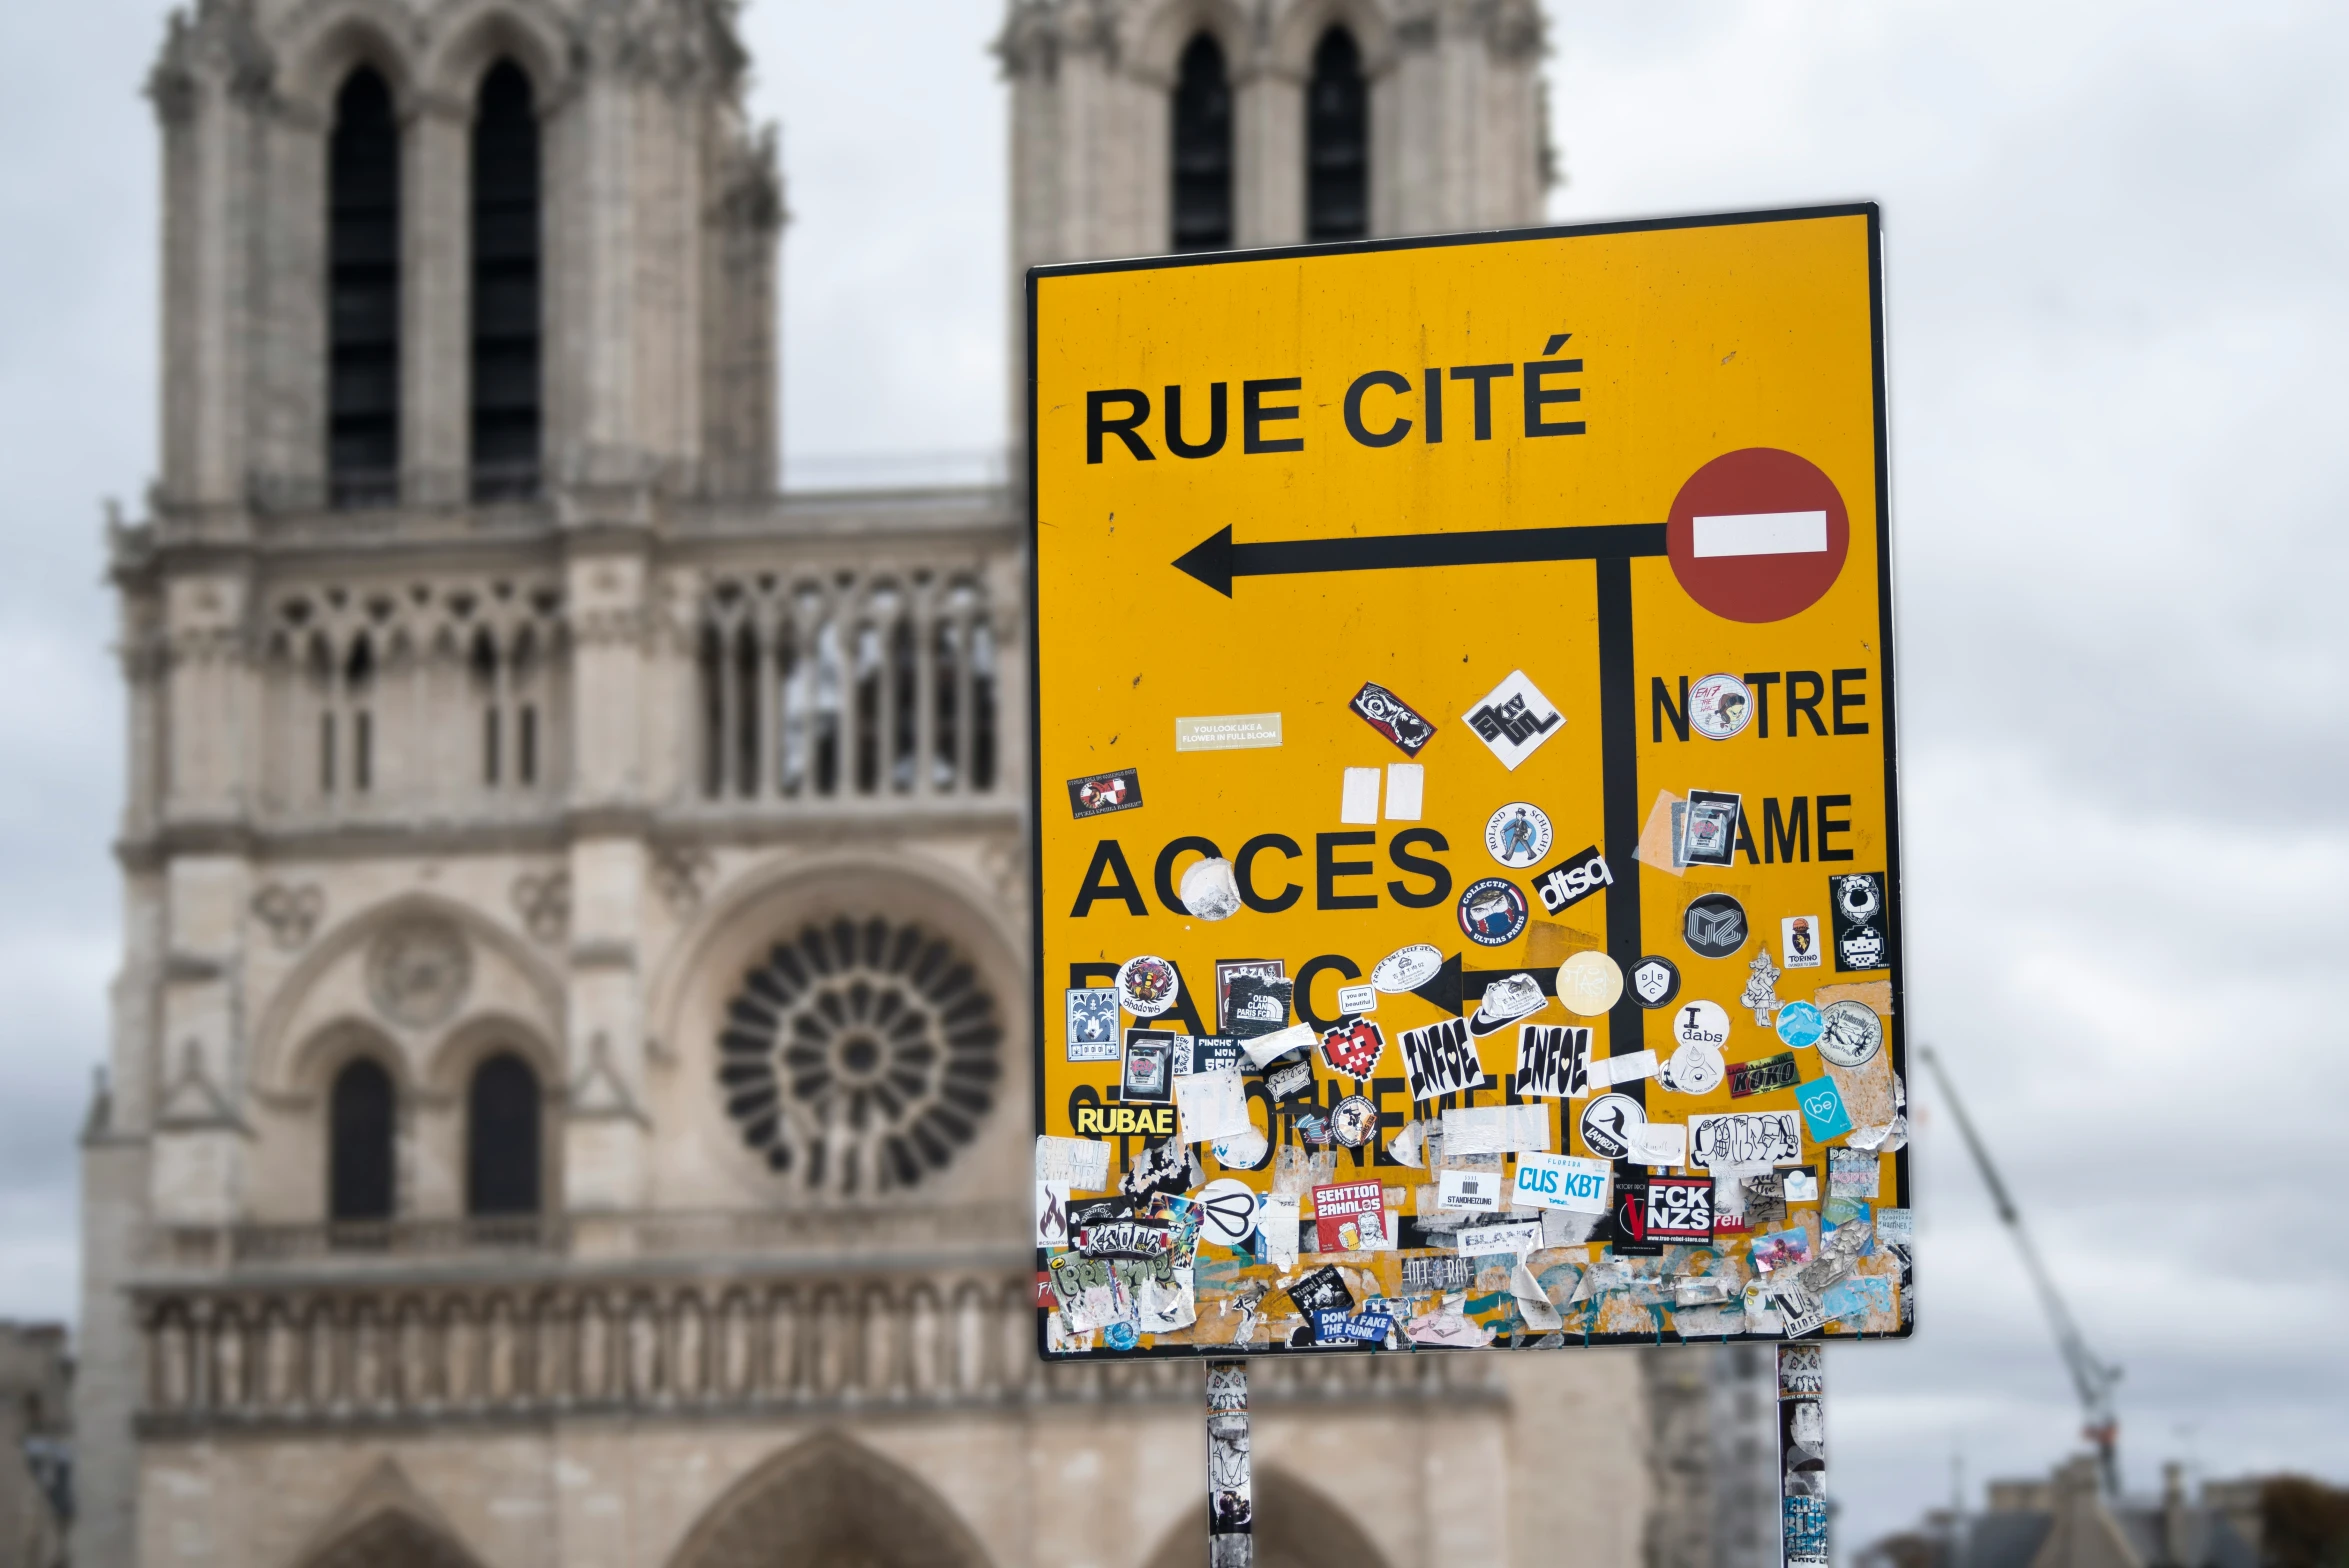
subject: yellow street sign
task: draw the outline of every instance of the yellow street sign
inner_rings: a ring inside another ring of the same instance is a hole
[[[1036,269],[1029,277],[1034,588],[1039,1348],[1050,1357],[1549,1344],[1811,1333],[1905,1334],[1909,1256],[1878,213],[1856,207]]]

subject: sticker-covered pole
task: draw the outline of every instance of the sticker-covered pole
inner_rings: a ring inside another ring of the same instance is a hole
[[[1777,1346],[1778,1432],[1783,1568],[1828,1568],[1828,1504],[1826,1494],[1823,1350],[1822,1345],[1782,1342]]]
[[[1253,1561],[1253,1514],[1250,1472],[1250,1435],[1245,1362],[1210,1362],[1206,1368],[1209,1568],[1251,1568]]]

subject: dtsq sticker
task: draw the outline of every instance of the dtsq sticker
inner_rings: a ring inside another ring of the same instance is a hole
[[[1690,689],[1687,717],[1692,728],[1710,740],[1727,740],[1746,728],[1754,712],[1750,691],[1743,682],[1728,674],[1713,674],[1698,680]]]
[[[1443,967],[1444,957],[1438,948],[1428,944],[1415,944],[1398,949],[1379,961],[1374,967],[1372,976],[1376,991],[1387,994],[1404,994],[1414,991],[1436,977]]]
[[[1640,1103],[1625,1095],[1610,1093],[1594,1099],[1584,1110],[1578,1124],[1582,1140],[1595,1156],[1609,1161],[1629,1158],[1637,1142],[1636,1129],[1646,1126],[1646,1113]]]
[[[1242,905],[1232,864],[1222,858],[1208,858],[1194,862],[1184,872],[1178,895],[1179,901],[1190,914],[1199,919],[1212,922],[1230,918]]]
[[[1319,1047],[1323,1060],[1335,1071],[1356,1080],[1365,1080],[1370,1077],[1384,1050],[1384,1039],[1376,1024],[1364,1019],[1354,1019],[1328,1030],[1320,1036]]]
[[[1647,1180],[1644,1224],[1645,1240],[1709,1244],[1713,1238],[1713,1182],[1710,1177],[1688,1178],[1651,1176]]]
[[[1548,815],[1529,802],[1512,802],[1498,808],[1487,821],[1486,838],[1488,851],[1496,861],[1513,870],[1525,870],[1536,864],[1547,853],[1552,840],[1552,828]]]
[[[1127,769],[1068,781],[1073,818],[1081,819],[1140,807],[1144,804],[1136,770]]]
[[[1520,670],[1513,671],[1462,718],[1507,769],[1514,770],[1564,725],[1564,718]]]
[[[1171,1032],[1137,1028],[1126,1031],[1123,1056],[1124,1064],[1121,1093],[1125,1101],[1163,1102],[1171,1097],[1171,1056],[1176,1035]]]
[[[1215,966],[1222,1033],[1243,1039],[1275,1033],[1288,1026],[1292,987],[1279,960],[1220,960]]]
[[[1119,969],[1116,985],[1119,1000],[1124,1009],[1138,1017],[1156,1017],[1172,1008],[1179,994],[1180,982],[1174,966],[1165,959],[1153,956],[1129,958]]]
[[[1506,945],[1522,933],[1529,917],[1527,901],[1515,884],[1501,878],[1484,878],[1470,884],[1460,897],[1457,908],[1458,922],[1464,934],[1478,944],[1491,947]]]
[[[1741,795],[1692,789],[1688,797],[1684,821],[1681,859],[1688,865],[1728,866],[1732,864],[1737,835]]]
[[[1464,1019],[1447,1019],[1425,1028],[1403,1032],[1398,1041],[1414,1101],[1483,1085],[1486,1081],[1473,1040]]]
[[[1744,910],[1735,897],[1722,893],[1707,893],[1692,901],[1684,912],[1684,939],[1692,951],[1705,958],[1728,958],[1741,950],[1746,940],[1747,924]]]
[[[1782,919],[1782,946],[1784,953],[1784,968],[1789,970],[1816,967],[1821,963],[1819,924],[1816,916],[1792,916]]]
[[[1511,1090],[1521,1098],[1575,1098],[1589,1091],[1592,1030],[1588,1028],[1526,1025],[1519,1029],[1516,1066],[1509,1080]]]
[[[1554,915],[1612,884],[1612,877],[1606,861],[1595,845],[1535,875],[1533,885],[1547,913]]]
[[[1821,1015],[1821,1030],[1816,1044],[1822,1059],[1844,1068],[1858,1068],[1874,1058],[1882,1047],[1882,1027],[1874,1012],[1862,1002],[1840,1001],[1830,1004]]]
[[[1489,981],[1475,1013],[1470,1020],[1472,1034],[1481,1037],[1494,1033],[1508,1024],[1543,1010],[1548,1000],[1532,974],[1518,973]]]
[[[1828,883],[1835,920],[1836,967],[1839,972],[1864,971],[1886,966],[1886,946],[1883,874],[1871,872],[1829,876]]]
[[[1681,979],[1678,969],[1669,959],[1659,955],[1645,955],[1634,964],[1629,977],[1630,988],[1642,1007],[1651,1010],[1672,1004],[1678,995]]]
[[[1817,1007],[1807,1002],[1786,1003],[1779,1011],[1775,1025],[1776,1034],[1788,1047],[1807,1048],[1817,1043],[1824,1029],[1823,1015]]]
[[[1416,757],[1432,737],[1435,727],[1394,693],[1373,682],[1366,682],[1349,704],[1353,711],[1408,755]]]
[[[1370,1099],[1361,1095],[1350,1095],[1340,1099],[1329,1115],[1336,1143],[1348,1148],[1359,1148],[1376,1136],[1379,1124],[1378,1112]]]
[[[1511,1200],[1513,1206],[1562,1209],[1581,1213],[1604,1214],[1608,1209],[1608,1189],[1612,1166],[1604,1160],[1549,1153],[1529,1153],[1519,1156]]]
[[[1560,968],[1555,979],[1555,986],[1559,999],[1568,1010],[1580,1016],[1595,1017],[1609,1012],[1620,998],[1623,988],[1623,977],[1620,969],[1605,952],[1593,949],[1573,954]]]
[[[1823,1143],[1850,1131],[1852,1124],[1838,1087],[1832,1078],[1823,1078],[1798,1086],[1797,1099],[1812,1141]]]
[[[1792,1053],[1780,1053],[1760,1060],[1733,1065],[1729,1070],[1731,1097],[1737,1098],[1794,1088],[1799,1080],[1798,1064]]]
[[[1108,988],[1073,988],[1066,989],[1066,1059],[1070,1061],[1115,1061],[1120,1059],[1119,1006],[1117,992]]]

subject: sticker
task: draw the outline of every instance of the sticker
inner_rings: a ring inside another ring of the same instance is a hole
[[[1726,1011],[1716,1003],[1704,1000],[1693,1000],[1682,1004],[1673,1015],[1671,1027],[1674,1039],[1683,1046],[1697,1045],[1720,1049],[1726,1047],[1729,1021]]]
[[[1323,1061],[1334,1071],[1357,1080],[1368,1080],[1383,1053],[1385,1041],[1376,1024],[1364,1019],[1353,1019],[1323,1033],[1320,1037],[1319,1048]]]
[[[1285,1057],[1295,1056],[1300,1061],[1317,1043],[1317,1033],[1311,1025],[1301,1023],[1267,1033],[1244,1037],[1241,1047],[1252,1065],[1263,1070]]]
[[[1077,1250],[1081,1256],[1150,1259],[1171,1255],[1175,1248],[1175,1227],[1167,1222],[1131,1217],[1086,1220],[1075,1232]]]
[[[1709,1244],[1713,1238],[1713,1183],[1710,1177],[1649,1177],[1646,1183],[1644,1227],[1646,1240]]]
[[[1379,1113],[1371,1100],[1361,1095],[1349,1095],[1339,1100],[1329,1114],[1335,1141],[1346,1148],[1359,1148],[1375,1137],[1379,1126]]]
[[[1360,1014],[1376,1011],[1378,991],[1374,984],[1358,984],[1340,987],[1336,994],[1339,1011],[1344,1014]]]
[[[1797,1099],[1812,1141],[1822,1143],[1849,1132],[1853,1126],[1838,1087],[1832,1077],[1824,1077],[1798,1086]]]
[[[1416,944],[1393,951],[1374,966],[1372,977],[1376,991],[1388,994],[1402,994],[1414,991],[1436,977],[1443,967],[1444,959],[1438,948],[1428,944]]]
[[[1505,1184],[1499,1170],[1473,1170],[1446,1168],[1437,1172],[1438,1207],[1445,1210],[1472,1212],[1499,1212]]]
[[[1763,1273],[1770,1273],[1780,1268],[1801,1266],[1812,1259],[1808,1232],[1799,1226],[1757,1236],[1751,1244],[1750,1257],[1754,1266]]]
[[[1485,838],[1488,851],[1497,862],[1513,870],[1525,870],[1538,863],[1547,852],[1552,841],[1552,826],[1549,818],[1539,807],[1527,802],[1510,802],[1494,811],[1488,820]]]
[[[1856,1197],[1829,1195],[1821,1206],[1821,1231],[1823,1248],[1831,1254],[1866,1257],[1875,1255],[1871,1203]],[[1856,1244],[1848,1239],[1840,1245],[1835,1244],[1833,1238],[1848,1227],[1861,1238]]]
[[[1817,916],[1789,916],[1781,920],[1784,968],[1789,970],[1818,967],[1821,962],[1819,922]]]
[[[1129,769],[1067,781],[1073,818],[1081,819],[1140,807],[1144,804],[1136,770]]]
[[[1888,943],[1886,938],[1883,874],[1872,872],[1829,876],[1828,883],[1835,924],[1836,969],[1840,972],[1861,971],[1885,967]]]
[[[1113,988],[1072,988],[1065,991],[1066,1021],[1066,1059],[1070,1061],[1115,1061],[1120,1059],[1120,1027],[1118,997]]]
[[[1383,1188],[1377,1180],[1315,1186],[1312,1190],[1316,1216],[1316,1250],[1322,1252],[1356,1251],[1383,1239]]]
[[[1366,682],[1348,705],[1353,711],[1407,754],[1415,757],[1433,736],[1434,726],[1393,692],[1373,682]]]
[[[1125,1031],[1121,1096],[1126,1101],[1160,1102],[1168,1100],[1172,1091],[1172,1051],[1176,1035],[1166,1031],[1137,1028]]]
[[[1035,1244],[1040,1247],[1059,1247],[1067,1245],[1069,1240],[1068,1213],[1069,1185],[1064,1182],[1037,1181],[1035,1185],[1036,1191]]]
[[[1177,1130],[1175,1107],[1171,1104],[1113,1104],[1076,1105],[1074,1113],[1075,1130],[1079,1133],[1101,1136],[1171,1138]]]
[[[1839,1149],[1829,1151],[1829,1192],[1832,1197],[1875,1198],[1879,1195],[1881,1175],[1880,1157],[1873,1151]]]
[[[1458,1249],[1464,1257],[1506,1255],[1521,1257],[1542,1247],[1544,1230],[1539,1222],[1516,1222],[1512,1223],[1465,1227],[1458,1232]]]
[[[1730,1094],[1733,1098],[1746,1097],[1795,1087],[1799,1080],[1799,1069],[1796,1058],[1788,1051],[1729,1067]]]
[[[1211,1072],[1226,1068],[1242,1070],[1248,1063],[1241,1040],[1231,1037],[1205,1036],[1177,1036],[1173,1056],[1173,1073],[1177,1079],[1196,1073]]]
[[[1465,1019],[1448,1019],[1422,1029],[1403,1031],[1398,1040],[1412,1097],[1416,1101],[1484,1085],[1486,1080]]]
[[[1500,878],[1484,878],[1471,883],[1458,900],[1457,917],[1461,930],[1472,941],[1488,947],[1504,946],[1522,934],[1530,914],[1525,896],[1515,884]]]
[[[1261,1167],[1269,1153],[1271,1145],[1265,1132],[1251,1125],[1247,1132],[1210,1144],[1210,1153],[1226,1169],[1254,1170]]]
[[[1691,1164],[1700,1169],[1791,1165],[1801,1159],[1801,1139],[1795,1111],[1789,1110],[1758,1112],[1737,1112],[1690,1116]]]
[[[1743,682],[1728,674],[1715,674],[1704,677],[1692,685],[1689,692],[1687,717],[1691,727],[1706,738],[1718,741],[1733,737],[1746,728],[1754,713],[1750,690]]]
[[[1612,1217],[1614,1233],[1609,1245],[1618,1256],[1661,1256],[1663,1243],[1649,1241],[1645,1234],[1647,1178],[1643,1175],[1627,1175],[1616,1178],[1612,1200]]]
[[[1821,1030],[1816,1047],[1824,1061],[1846,1068],[1857,1068],[1872,1060],[1881,1049],[1883,1040],[1882,1025],[1873,1011],[1861,1003],[1845,1001],[1831,1004],[1821,1015]]]
[[[1424,794],[1424,768],[1418,763],[1387,764],[1385,785],[1387,798],[1384,813],[1385,821],[1419,821],[1422,814]]]
[[[1677,997],[1681,981],[1677,966],[1661,955],[1645,955],[1634,964],[1629,977],[1629,987],[1642,1008],[1653,1009],[1670,1005]]]
[[[1316,1336],[1320,1343],[1354,1341],[1382,1344],[1393,1330],[1393,1317],[1384,1313],[1365,1313],[1350,1316],[1342,1312],[1324,1311],[1316,1314],[1314,1319]]]
[[[1583,1143],[1596,1156],[1611,1161],[1630,1157],[1634,1144],[1634,1130],[1647,1124],[1645,1110],[1636,1100],[1624,1095],[1610,1093],[1596,1098],[1582,1112],[1578,1126]]]
[[[1730,957],[1743,949],[1747,934],[1745,911],[1734,897],[1723,893],[1707,893],[1687,905],[1684,915],[1684,939],[1689,948],[1701,957],[1712,958]]]
[[[1631,1130],[1633,1149],[1631,1157],[1634,1162],[1655,1166],[1678,1166],[1687,1163],[1687,1129],[1684,1124],[1647,1122]]]
[[[1775,993],[1775,982],[1781,971],[1772,963],[1768,947],[1765,943],[1755,953],[1749,964],[1749,978],[1739,1000],[1742,1005],[1752,1009],[1756,1027],[1766,1027],[1771,1025],[1773,1015],[1781,1005]]]
[[[1564,725],[1564,718],[1520,670],[1514,670],[1463,716],[1463,720],[1503,765],[1513,771]]]
[[[1286,1109],[1299,1099],[1310,1099],[1313,1089],[1313,1078],[1310,1063],[1301,1061],[1290,1065],[1274,1068],[1264,1074],[1263,1081],[1265,1089],[1276,1105]]]
[[[1471,1032],[1478,1037],[1489,1035],[1511,1023],[1540,1011],[1549,1004],[1540,985],[1530,973],[1517,973],[1489,981],[1475,1013],[1470,1019]]]
[[[1214,751],[1279,747],[1282,743],[1282,715],[1276,712],[1268,713],[1175,718],[1177,752]]]
[[[1659,1083],[1669,1091],[1683,1094],[1698,1095],[1709,1093],[1722,1082],[1726,1070],[1719,1049],[1703,1044],[1685,1044],[1678,1048],[1658,1076]]]
[[[1580,1016],[1595,1017],[1609,1012],[1620,998],[1624,987],[1622,971],[1604,951],[1587,950],[1573,955],[1559,969],[1555,982],[1559,1000],[1570,1011]]]
[[[1817,1202],[1820,1196],[1816,1173],[1809,1166],[1784,1172],[1783,1183],[1783,1192],[1785,1200],[1790,1203],[1802,1203]]]
[[[1816,1044],[1824,1030],[1823,1014],[1809,1002],[1786,1003],[1779,1011],[1775,1025],[1776,1034],[1788,1047],[1806,1048]]]
[[[1298,1311],[1310,1320],[1315,1313],[1323,1311],[1352,1312],[1354,1299],[1339,1269],[1333,1265],[1323,1265],[1290,1284],[1284,1292]]]
[[[1592,1030],[1586,1027],[1524,1025],[1518,1032],[1516,1065],[1509,1079],[1510,1090],[1520,1098],[1571,1099],[1587,1093],[1590,1085]]]
[[[1104,1330],[1104,1340],[1107,1347],[1113,1350],[1124,1351],[1136,1348],[1139,1341],[1138,1329],[1131,1323],[1123,1321],[1110,1323]]]
[[[1236,1066],[1174,1078],[1174,1095],[1178,1108],[1181,1141],[1186,1144],[1209,1142],[1236,1136],[1252,1128],[1245,1087]]]
[[[1741,795],[1693,789],[1688,796],[1682,831],[1681,860],[1689,865],[1731,866],[1737,838]]]
[[[1407,1295],[1418,1296],[1434,1293],[1464,1290],[1473,1280],[1473,1270],[1463,1255],[1439,1254],[1405,1257],[1402,1261],[1403,1290]]]
[[[1341,822],[1348,825],[1377,825],[1380,820],[1379,807],[1381,787],[1381,773],[1378,767],[1348,767],[1343,770],[1340,815]]]
[[[1227,1176],[1208,1183],[1200,1189],[1196,1199],[1201,1239],[1230,1248],[1240,1247],[1256,1231],[1258,1207],[1256,1192],[1243,1182]]]
[[[1212,922],[1228,918],[1237,912],[1242,903],[1233,867],[1229,861],[1221,858],[1206,858],[1194,862],[1186,868],[1179,887],[1178,900],[1187,912],[1196,918]]]
[[[1284,962],[1277,960],[1219,960],[1215,966],[1220,1032],[1226,1035],[1249,1039],[1288,1027],[1292,987],[1286,976]]]
[[[1519,1158],[1511,1194],[1512,1206],[1560,1209],[1583,1213],[1606,1214],[1612,1165],[1606,1161],[1563,1154],[1527,1153]]]
[[[1124,1010],[1138,1017],[1156,1017],[1172,1008],[1179,994],[1180,982],[1174,966],[1163,958],[1144,956],[1127,960],[1119,969],[1116,984],[1118,999]]]
[[[1138,1203],[1160,1194],[1179,1197],[1190,1188],[1193,1164],[1189,1149],[1176,1138],[1170,1137],[1164,1142],[1147,1145],[1134,1159],[1118,1189],[1122,1194]],[[1090,1224],[1078,1227],[1079,1246],[1085,1246],[1084,1238],[1093,1228]]]
[[[1613,883],[1608,863],[1595,845],[1533,876],[1533,886],[1547,913],[1555,915]]]
[[[1442,1113],[1443,1151],[1447,1160],[1466,1155],[1548,1151],[1552,1144],[1549,1107],[1539,1104],[1504,1105],[1448,1109]]]

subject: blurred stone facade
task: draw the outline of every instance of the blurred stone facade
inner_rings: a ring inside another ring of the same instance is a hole
[[[145,518],[110,539],[129,718],[123,929],[107,1080],[84,1132],[84,1277],[73,1554],[81,1565],[322,1565],[1175,1564],[1201,1551],[1200,1369],[1039,1367],[1030,1306],[1024,563],[1020,498],[991,488],[783,495],[776,484],[776,257],[784,200],[771,146],[741,113],[745,59],[725,0],[207,0],[173,22],[149,87],[164,137],[163,459]],[[1534,220],[1546,182],[1531,0],[1016,0],[998,49],[1011,84],[1014,264],[1168,248],[1168,99],[1193,41],[1216,38],[1230,95],[1231,244],[1301,239],[1303,93],[1332,27],[1344,27],[1369,110],[1362,225],[1376,233]],[[1713,1402],[1736,1368],[1689,1351],[1660,1379],[1635,1356],[1347,1358],[1257,1372],[1262,1560],[1272,1564],[1537,1563],[1692,1568],[1720,1557]]]

